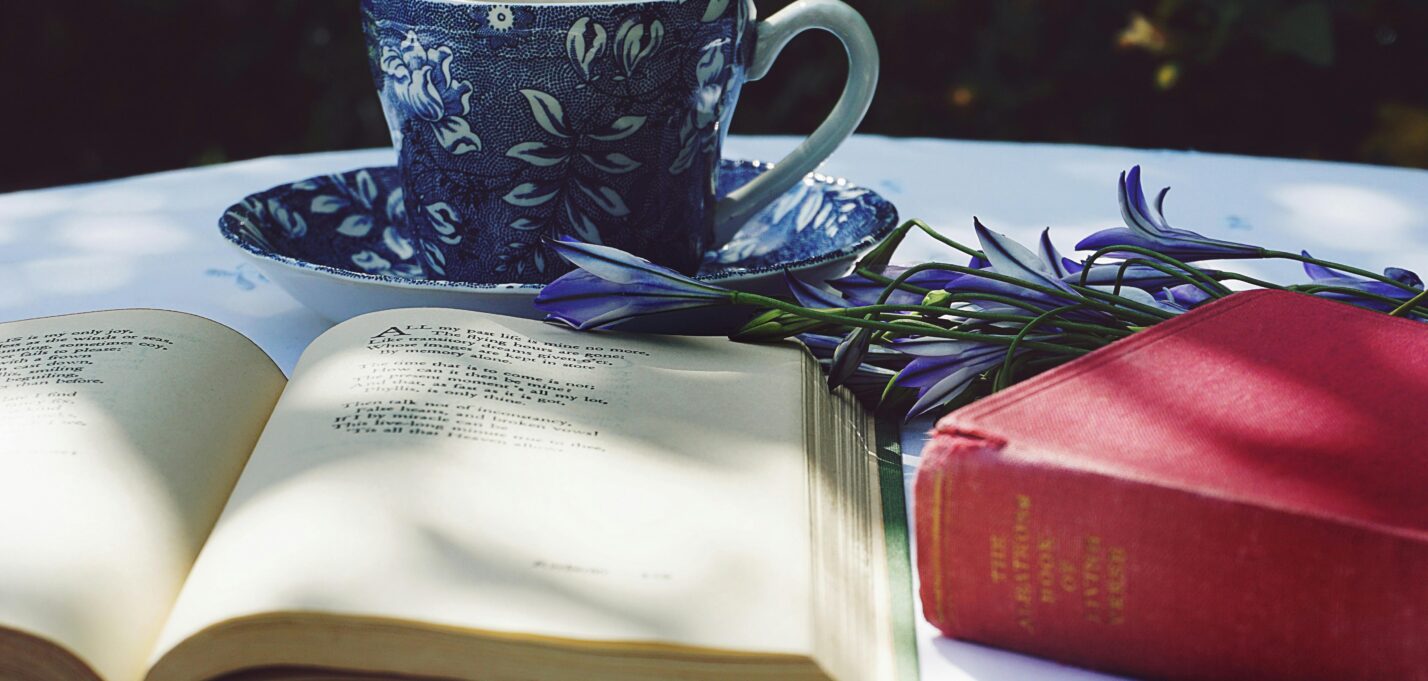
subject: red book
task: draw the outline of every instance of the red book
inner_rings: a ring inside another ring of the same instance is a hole
[[[1299,294],[1261,291],[1234,294],[952,413],[939,422],[924,454],[915,489],[917,548],[924,613],[944,634],[1104,671],[1152,679],[1289,681],[1428,680],[1428,325]]]

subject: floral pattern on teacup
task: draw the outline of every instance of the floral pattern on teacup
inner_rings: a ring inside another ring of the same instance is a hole
[[[693,95],[693,105],[680,130],[681,151],[670,167],[669,173],[677,175],[688,170],[699,153],[712,153],[717,145],[719,134],[718,126],[723,118],[726,102],[726,90],[727,76],[725,72],[726,61],[724,51],[730,41],[722,38],[705,45],[695,70],[698,86]]]
[[[425,0],[362,0],[373,71],[398,151],[406,192],[408,232],[429,272],[463,281],[548,282],[569,268],[545,243],[564,236],[615,246],[688,270],[712,238],[718,153],[753,43],[751,0],[645,0],[638,2],[519,4]],[[436,219],[425,208],[441,202],[449,207],[451,219]]]
[[[567,56],[582,80],[589,81],[600,76],[592,74],[592,67],[595,61],[603,55],[607,47],[608,32],[600,23],[592,21],[590,17],[581,17],[575,21],[567,32],[566,43]]]
[[[647,121],[643,116],[624,116],[590,130],[579,130],[567,122],[563,105],[553,95],[537,90],[521,90],[528,102],[531,116],[548,137],[543,141],[524,141],[510,148],[506,155],[521,160],[531,168],[517,177],[515,185],[502,197],[505,202],[524,210],[509,225],[514,230],[572,234],[589,243],[603,244],[599,222],[605,218],[620,218],[630,214],[630,208],[619,190],[609,185],[608,177],[634,172],[644,164],[619,150],[615,143],[637,134]],[[531,263],[540,272],[545,268],[543,260]]]
[[[614,43],[616,53],[624,74],[616,77],[616,81],[634,76],[640,64],[660,49],[664,41],[665,31],[662,21],[656,19],[647,26],[633,17],[625,21],[617,31]]]
[[[482,149],[481,139],[472,131],[465,117],[470,113],[471,85],[469,81],[457,81],[452,78],[451,65],[454,54],[448,46],[424,47],[415,31],[408,31],[398,47],[384,47],[381,56],[381,68],[394,100],[408,114],[430,123],[442,146],[452,154],[464,154]]]
[[[395,166],[359,169],[285,184],[248,197],[228,209],[219,221],[224,236],[255,255],[300,266],[405,280],[444,280],[445,256],[441,251],[423,252],[403,235],[407,216],[403,207],[403,190]],[[748,223],[726,246],[704,254],[699,276],[715,279],[754,273],[777,273],[841,257],[850,259],[884,238],[897,223],[896,209],[876,193],[833,178],[813,175]],[[719,173],[720,195],[744,184],[768,168],[764,163],[723,161]],[[544,257],[538,243],[506,253],[512,274],[520,262],[533,263]],[[350,201],[331,212],[313,212],[312,204],[329,205],[331,199],[317,200],[321,197],[351,197],[354,190],[371,199]],[[355,217],[373,226],[362,236],[345,235],[340,227]],[[435,205],[434,209],[448,224],[461,220],[457,214]],[[246,278],[261,283],[262,275],[254,272]],[[229,271],[208,273],[212,276],[235,276]]]

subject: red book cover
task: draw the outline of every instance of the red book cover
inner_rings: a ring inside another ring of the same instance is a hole
[[[1428,680],[1428,325],[1295,293],[1259,291],[1234,294],[952,413],[940,421],[925,450],[915,489],[918,565],[924,614],[947,635],[1119,674],[1153,679],[1291,681]]]

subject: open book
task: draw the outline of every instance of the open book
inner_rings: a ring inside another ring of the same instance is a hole
[[[469,680],[620,681],[679,679],[874,681],[914,676],[900,463],[874,447],[874,422],[844,393],[828,393],[815,362],[798,346],[756,346],[711,339],[573,333],[537,322],[453,310],[415,309],[369,314],[336,326],[308,346],[289,381],[248,339],[217,323],[182,313],[147,310],[100,312],[0,324],[0,678],[9,680],[198,681],[226,676],[309,679],[391,676]]]

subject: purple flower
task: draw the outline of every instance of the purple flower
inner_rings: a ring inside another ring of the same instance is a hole
[[[1056,275],[1064,281],[1071,281],[1070,276],[1080,272],[1082,268],[1080,264],[1068,258],[1063,257],[1050,239],[1049,228],[1045,228],[1041,235],[1038,255],[1053,271]]]
[[[877,405],[886,386],[909,361],[908,356],[882,345],[871,344],[866,349],[862,362],[858,364],[840,381],[841,385],[848,388],[861,400],[873,408]],[[830,377],[834,374],[835,354],[844,340],[834,336],[806,333],[797,336],[817,359],[824,370]]]
[[[830,390],[849,381],[863,364],[871,344],[872,330],[867,328],[854,328],[836,347],[827,370],[827,379]]]
[[[1182,284],[1162,289],[1157,296],[1157,299],[1186,310],[1191,309],[1212,299],[1212,296],[1201,288],[1192,284]]]
[[[1122,173],[1119,183],[1119,200],[1126,227],[1102,230],[1082,240],[1075,247],[1079,250],[1094,250],[1117,245],[1135,246],[1153,250],[1183,261],[1263,257],[1265,250],[1256,246],[1215,239],[1190,231],[1171,227],[1163,216],[1163,203],[1169,188],[1165,188],[1158,194],[1153,208],[1147,203],[1140,179],[1140,166],[1135,166],[1127,173]]]
[[[1048,289],[1064,292],[1067,297],[1030,289],[1019,284],[1009,283],[972,274],[966,274],[953,281],[946,287],[948,291],[992,294],[1016,299],[1043,310],[1058,308],[1082,297],[1069,284],[1072,271],[1050,242],[1048,232],[1043,232],[1040,255],[1034,253],[1002,234],[991,231],[974,218],[974,226],[986,258],[991,264],[989,271]],[[1097,311],[1082,309],[1068,312],[1067,317],[1091,322],[1105,320],[1106,314]],[[1015,313],[1026,314],[1026,310],[1016,309]]]
[[[946,404],[965,392],[979,376],[1005,361],[1007,346],[923,337],[897,341],[895,347],[899,351],[915,357],[897,377],[897,386],[918,389],[918,397],[906,416],[910,419]]]
[[[805,307],[815,309],[840,309],[853,306],[850,301],[823,287],[815,285],[802,280],[785,269],[785,280],[787,287],[798,303]]]
[[[981,244],[985,257],[991,264],[992,271],[1047,288],[1058,289],[1068,293],[1075,293],[1068,285],[1061,281],[1062,274],[1057,269],[1055,264],[1049,264],[1027,249],[1005,235],[989,230],[974,217],[974,228]],[[969,274],[967,278],[986,279]],[[1001,284],[1005,286],[1015,286],[1008,284]]]
[[[842,385],[850,390],[856,396],[871,408],[875,408],[889,382],[897,376],[896,371],[871,365],[865,363],[859,366],[856,370]],[[827,370],[829,362],[823,361],[823,367]]]
[[[805,333],[797,336],[817,359],[831,361],[838,346],[843,339],[839,337],[823,334]],[[893,349],[880,345],[873,344],[869,346],[864,363],[885,367],[900,368],[908,363],[908,356]]]
[[[1101,286],[1114,287],[1119,276],[1122,285],[1150,291],[1156,291],[1168,287],[1175,287],[1186,283],[1184,278],[1173,276],[1153,267],[1137,264],[1126,267],[1123,276],[1121,272],[1121,263],[1117,261],[1106,261],[1098,260],[1086,276],[1087,286]],[[1079,282],[1082,275],[1078,272],[1067,277],[1068,282]],[[1218,273],[1213,270],[1201,269],[1212,277]],[[1194,275],[1184,273],[1188,277]]]
[[[1305,272],[1315,285],[1330,286],[1355,290],[1406,302],[1418,293],[1391,284],[1336,271],[1318,264],[1305,262],[1303,266]],[[1393,310],[1396,305],[1343,292],[1331,291],[1323,291],[1315,294],[1324,297],[1340,300],[1370,309],[1388,312]],[[1422,290],[1424,283],[1416,273],[1400,268],[1391,267],[1384,270],[1385,276],[1411,287]],[[1313,258],[1306,250],[1301,253],[1305,258]]]
[[[604,328],[632,318],[676,310],[723,305],[731,301],[731,292],[726,289],[701,282],[611,247],[588,244],[572,240],[548,241],[550,246],[579,269],[563,276],[545,287],[536,298],[535,306],[555,319],[581,330]]]
[[[848,303],[859,306],[876,304],[887,285],[855,273],[851,275],[829,281],[828,284],[841,293]],[[952,281],[962,275],[958,273],[945,270],[925,270],[912,275],[904,284],[930,290],[942,290]],[[923,295],[901,290],[892,293],[886,304],[901,305],[918,305],[925,299]],[[888,266],[880,273],[886,278],[895,279],[902,275],[908,268],[893,266]]]

